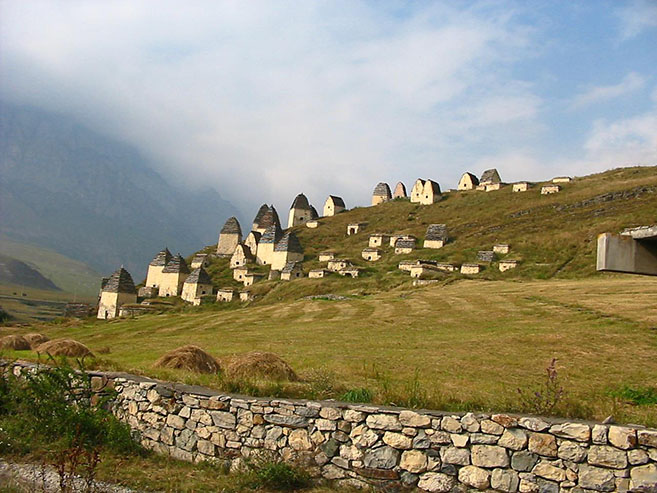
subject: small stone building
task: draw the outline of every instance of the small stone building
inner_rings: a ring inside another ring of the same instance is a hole
[[[222,288],[217,291],[216,300],[218,302],[232,302],[235,297],[236,291],[232,288]]]
[[[403,182],[399,181],[395,187],[393,194],[393,199],[403,198],[407,198],[407,193],[406,188]]]
[[[365,248],[362,252],[361,254],[363,259],[367,260],[368,261],[377,261],[382,258],[383,251],[377,248]]]
[[[489,263],[493,261],[495,257],[495,255],[494,251],[490,250],[491,251],[478,251],[477,256],[477,260],[481,262],[484,262]]]
[[[498,265],[499,271],[504,272],[508,270],[516,268],[518,264],[518,260],[501,260]]]
[[[444,246],[448,239],[447,227],[446,224],[430,224],[427,229],[423,245],[423,248],[438,249]]]
[[[252,285],[265,277],[264,276],[263,274],[255,273],[248,273],[245,277],[243,283],[245,287],[251,286]]]
[[[335,258],[335,253],[333,252],[325,251],[319,253],[318,260],[321,262],[327,262]]]
[[[318,228],[319,224],[319,221],[315,219],[311,219],[305,223],[306,227],[310,229],[314,229]]]
[[[456,265],[448,263],[436,263],[435,267],[439,270],[446,272],[455,272],[459,270],[459,267]]]
[[[513,192],[524,192],[529,190],[530,186],[529,182],[519,182],[513,184],[512,189]]]
[[[271,264],[271,268],[277,270],[281,270],[290,262],[302,262],[304,257],[303,249],[296,235],[292,231],[287,231],[276,245],[275,245]]]
[[[347,234],[348,236],[352,235],[357,234],[361,231],[360,230],[364,228],[366,224],[364,223],[352,223],[347,225]]]
[[[436,182],[432,180],[426,180],[423,188],[422,195],[420,199],[420,204],[425,205],[429,205],[433,204],[438,201],[441,195],[440,185]]]
[[[433,274],[434,275],[440,271],[436,266],[430,264],[422,263],[416,263],[415,265],[411,266],[410,271],[410,277],[418,279],[425,278]]]
[[[158,288],[161,280],[162,271],[171,259],[172,255],[169,250],[166,248],[157,254],[149,264],[145,286]]]
[[[298,225],[303,224],[308,221],[317,217],[316,210],[314,214],[307,198],[303,193],[297,195],[290,208],[288,219],[288,229]]]
[[[424,190],[425,180],[418,178],[415,182],[411,190],[410,198],[410,202],[415,203],[420,203],[422,195]]]
[[[510,250],[510,246],[507,244],[497,244],[493,246],[493,251],[495,254],[499,254],[504,255],[508,254]]]
[[[572,178],[567,176],[563,176],[561,177],[557,177],[553,178],[552,183],[570,183],[572,180]]]
[[[181,293],[183,285],[190,272],[188,267],[185,261],[180,254],[178,254],[172,258],[162,271],[161,281],[159,287],[159,297],[179,296]]]
[[[257,255],[258,242],[260,241],[262,234],[256,231],[251,231],[244,241],[244,246],[247,247],[252,257],[255,258]]]
[[[119,316],[121,306],[125,304],[132,304],[137,302],[137,292],[132,278],[128,271],[121,267],[110,276],[107,280],[103,282],[99,303],[97,315],[97,319],[110,319]]]
[[[323,278],[330,274],[331,271],[327,270],[329,269],[323,269],[319,268],[321,269],[314,269],[310,271],[308,275],[309,279],[314,279]]]
[[[551,185],[542,186],[541,190],[541,194],[544,195],[557,193],[561,191],[561,187],[562,186],[553,184]]]
[[[336,272],[346,269],[351,266],[350,260],[346,259],[332,259],[328,261],[327,268],[329,271]]]
[[[414,266],[418,264],[418,260],[405,260],[400,262],[399,261],[398,268],[399,270],[409,272],[412,268]]]
[[[216,252],[218,256],[227,257],[232,256],[236,247],[242,240],[242,233],[240,225],[236,217],[231,217],[226,222],[221,230],[217,246],[217,250]]]
[[[208,254],[201,253],[197,253],[193,258],[190,267],[193,270],[197,268],[202,267],[206,270],[209,265],[210,261],[209,260]]]
[[[300,278],[304,276],[303,267],[300,262],[288,262],[285,266],[281,271],[281,275],[280,279],[284,281],[288,281]]]
[[[479,185],[484,185],[496,183],[501,183],[501,179],[499,174],[497,170],[493,168],[494,169],[488,169],[483,172],[479,181]]]
[[[376,186],[373,192],[371,205],[374,206],[391,200],[392,196],[388,183],[380,182]]]
[[[484,191],[485,190],[487,192],[500,190],[502,186],[502,184],[500,183],[489,183],[484,185],[485,187]]]
[[[324,205],[323,212],[323,216],[328,217],[333,216],[347,209],[346,208],[344,200],[340,197],[329,195]]]
[[[360,269],[356,267],[352,266],[350,266],[346,268],[339,271],[338,272],[341,276],[355,278],[359,277]]]
[[[210,277],[203,267],[198,267],[192,271],[186,279],[183,285],[181,297],[184,300],[197,305],[201,304],[201,296],[212,295],[213,291],[212,281]]]
[[[480,271],[480,266],[481,265],[477,264],[467,263],[469,264],[462,264],[460,270],[461,274],[478,274]]]
[[[282,236],[282,231],[277,223],[273,222],[262,235],[258,244],[256,259],[256,262],[261,265],[270,265],[273,261],[275,244],[276,245]]]
[[[254,295],[251,294],[250,291],[240,291],[239,294],[239,298],[241,302],[249,302],[254,300]]]
[[[159,288],[150,286],[144,286],[138,289],[138,298],[154,298],[158,296],[158,294]]]
[[[369,243],[368,245],[370,248],[381,247],[389,241],[390,235],[380,233],[376,233],[369,236]]]
[[[264,234],[268,228],[274,224],[276,224],[280,230],[281,226],[281,223],[277,212],[273,205],[269,206],[263,205],[258,212],[254,221],[252,230],[262,234]]]
[[[406,254],[411,253],[416,247],[416,242],[415,238],[401,238],[396,241],[395,246],[395,254]]]
[[[233,270],[233,279],[239,282],[243,282],[245,277],[248,273],[248,267],[244,266],[242,266],[234,269]]]
[[[243,244],[239,243],[236,247],[232,256],[230,260],[230,268],[233,269],[240,266],[243,266],[254,261],[254,257],[251,253],[250,249]]]
[[[465,172],[460,179],[457,186],[457,190],[461,191],[472,190],[476,188],[479,184],[479,180],[473,173]]]

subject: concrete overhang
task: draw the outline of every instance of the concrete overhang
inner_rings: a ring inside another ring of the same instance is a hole
[[[657,225],[626,229],[621,234],[605,233],[599,235],[597,241],[597,261],[596,270],[601,271],[606,271],[657,276]]]

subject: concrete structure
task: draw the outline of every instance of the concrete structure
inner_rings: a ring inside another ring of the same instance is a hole
[[[518,260],[500,260],[498,264],[498,267],[501,272],[504,272],[508,270],[516,268],[518,264]]]
[[[350,260],[346,259],[333,259],[328,261],[327,268],[329,271],[336,272],[347,268],[351,266]]]
[[[252,230],[261,234],[264,234],[273,224],[277,225],[280,230],[281,226],[281,223],[277,212],[273,205],[267,206],[265,203],[260,209],[254,220],[253,226]]]
[[[446,224],[430,224],[427,229],[424,240],[423,244],[423,248],[438,249],[443,247],[448,240],[448,236]]]
[[[460,269],[457,265],[446,263],[436,263],[435,267],[439,270],[446,272],[456,272]]]
[[[162,271],[161,280],[159,287],[159,297],[179,296],[181,293],[183,285],[190,272],[188,267],[185,261],[180,254],[178,254],[172,258]]]
[[[465,264],[462,264],[460,269],[460,273],[463,274],[477,274],[479,273],[481,268],[479,264],[476,264],[469,263]]]
[[[346,268],[339,271],[338,272],[341,276],[354,278],[359,277],[360,269],[356,267],[352,266],[350,266]]]
[[[328,269],[314,269],[309,272],[308,278],[309,276],[309,279],[314,279],[323,278],[330,274],[331,270],[330,272]]]
[[[510,246],[507,244],[497,244],[493,246],[493,252],[496,254],[504,255],[508,254],[510,250]]]
[[[288,229],[298,225],[303,224],[308,221],[317,217],[316,210],[314,213],[305,195],[302,193],[297,195],[290,208],[288,219]]]
[[[288,281],[304,277],[303,267],[302,263],[298,262],[288,262],[285,266],[281,271],[280,279],[284,281]]]
[[[256,281],[257,282],[265,277],[264,276],[263,274],[255,273],[248,273],[244,278],[243,284],[246,287],[253,285]]]
[[[396,241],[395,246],[395,254],[407,254],[412,252],[416,247],[416,242],[415,238],[401,238]]]
[[[341,212],[346,210],[346,206],[343,199],[340,197],[329,195],[324,205],[323,211],[323,215],[327,217],[333,216]]]
[[[262,235],[262,234],[256,231],[251,231],[247,236],[243,243],[249,250],[251,256],[255,258],[257,255],[257,251],[258,243]]]
[[[239,298],[241,302],[249,302],[255,300],[254,295],[253,295],[248,291],[240,291],[239,294]]]
[[[233,279],[239,282],[243,282],[245,278],[249,271],[247,267],[245,266],[241,266],[243,267],[238,267],[233,270]]]
[[[315,219],[311,219],[305,223],[307,228],[311,229],[315,229],[318,228],[319,224],[319,221]]]
[[[479,181],[479,185],[484,185],[496,183],[501,183],[501,179],[499,174],[497,170],[493,168],[494,169],[488,169],[483,172]]]
[[[249,248],[243,244],[239,243],[236,247],[232,256],[230,260],[230,268],[233,269],[237,267],[247,265],[245,264],[251,263],[255,260]]]
[[[657,225],[625,229],[620,235],[609,233],[604,233],[598,236],[597,243],[597,262],[596,267],[598,271],[607,271],[649,275],[657,275]]]
[[[216,301],[219,302],[229,302],[233,301],[234,298],[235,300],[236,291],[232,288],[222,288],[217,291]]]
[[[368,246],[371,248],[381,247],[388,243],[391,235],[379,233],[369,235],[369,241]]]
[[[373,192],[371,205],[374,206],[391,200],[392,196],[389,186],[387,183],[382,182],[377,184]]]
[[[407,198],[407,193],[406,188],[403,182],[399,181],[395,187],[392,198],[394,199],[403,198]]]
[[[541,190],[541,194],[544,195],[557,193],[561,191],[561,187],[560,185],[556,185],[552,184],[554,185],[548,185],[542,186]]]
[[[530,186],[529,182],[520,182],[513,184],[512,189],[513,192],[524,192],[529,190]]]
[[[208,254],[201,253],[197,253],[193,258],[190,267],[193,270],[200,267],[207,269],[210,263]]]
[[[410,272],[413,266],[417,265],[419,261],[415,260],[405,260],[398,263],[398,269],[403,271]]]
[[[420,199],[420,204],[425,205],[429,205],[433,204],[439,200],[441,195],[440,185],[436,182],[432,180],[426,180],[423,188],[422,195]]]
[[[424,190],[425,180],[418,178],[415,182],[411,190],[410,197],[410,203],[420,203],[422,195]]]
[[[366,225],[366,223],[352,223],[347,225],[347,235],[349,236],[354,234],[358,234],[362,228],[363,229]]]
[[[485,189],[483,189],[487,192],[500,190],[502,186],[502,184],[500,183],[488,183],[490,184],[485,184]]]
[[[335,258],[335,253],[326,251],[324,252],[320,252],[318,258],[319,262],[327,262]]]
[[[457,190],[461,191],[472,190],[476,188],[479,184],[479,179],[472,173],[467,172],[462,175],[459,181],[457,186]]]
[[[256,262],[261,265],[270,265],[273,261],[275,245],[277,244],[282,236],[282,231],[277,223],[273,222],[262,235],[258,244],[256,259]]]
[[[368,261],[376,261],[382,258],[383,251],[377,248],[365,248],[362,252],[361,254],[363,259],[367,260]]]
[[[108,279],[103,281],[97,315],[97,319],[111,319],[119,316],[121,306],[125,304],[133,304],[137,302],[137,292],[132,278],[128,271],[121,267],[111,275]]]
[[[567,176],[563,176],[561,177],[557,177],[553,178],[552,183],[556,183],[554,184],[561,183],[570,183],[572,180],[572,178]]]
[[[292,231],[287,231],[275,246],[270,267],[275,270],[281,270],[290,262],[301,262],[304,258],[303,249],[296,235]]]
[[[242,240],[242,233],[240,225],[236,217],[230,217],[226,222],[221,230],[217,246],[216,255],[223,257],[231,257],[236,247]]]
[[[157,254],[149,264],[145,286],[158,288],[161,280],[162,271],[171,259],[172,255],[169,250],[166,248]]]
[[[213,291],[212,281],[210,277],[203,267],[195,268],[186,279],[183,285],[181,297],[182,299],[195,305],[200,305],[201,300],[201,296],[212,295]]]

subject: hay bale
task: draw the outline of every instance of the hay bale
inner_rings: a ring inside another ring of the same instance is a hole
[[[93,357],[94,356],[87,346],[74,340],[68,339],[55,339],[41,344],[35,349],[39,353],[55,356],[82,357],[89,356]]]
[[[282,380],[295,381],[299,379],[296,374],[287,362],[274,353],[254,351],[234,357],[228,365],[226,369],[226,374],[231,378],[263,378],[273,380]]]
[[[220,370],[220,366],[216,359],[196,345],[187,345],[175,349],[167,353],[161,357],[155,362],[154,367],[160,368],[181,369],[196,373],[218,373]]]
[[[39,333],[27,333],[24,337],[29,343],[31,349],[36,349],[40,345],[51,340],[46,336]]]
[[[0,349],[23,350],[27,350],[31,349],[30,344],[23,336],[19,335],[8,335],[0,338]]]

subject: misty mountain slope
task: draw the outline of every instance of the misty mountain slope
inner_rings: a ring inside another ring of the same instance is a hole
[[[123,264],[138,278],[145,273],[146,263],[165,245],[174,251],[189,252],[214,241],[225,219],[236,214],[236,209],[213,190],[190,192],[171,185],[149,167],[148,162],[131,147],[104,137],[78,124],[70,118],[31,108],[2,104],[0,120],[0,232],[13,240],[45,247],[86,263],[106,274]]]
[[[43,276],[40,272],[23,262],[0,253],[0,283],[13,284],[39,289],[52,290],[61,290],[51,280]]]

